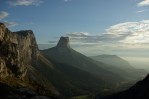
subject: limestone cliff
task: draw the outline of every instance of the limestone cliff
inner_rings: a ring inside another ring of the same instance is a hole
[[[39,93],[44,95],[45,94],[51,95],[50,94],[54,95],[54,96],[59,94],[49,80],[48,81],[46,77],[44,74],[45,67],[46,68],[50,70],[53,68],[52,63],[43,56],[40,52],[37,45],[35,36],[34,35],[33,31],[29,30],[15,32],[11,32],[3,23],[0,23],[0,82],[1,82],[8,85],[8,86],[21,87],[25,87],[30,88]]]
[[[10,32],[5,26],[5,25],[1,23],[0,26],[0,64],[0,76],[2,77],[11,76],[20,77],[24,77],[26,74],[27,70],[27,66],[31,64],[31,61],[34,57],[34,59],[38,59],[37,58],[39,54],[38,47],[36,42],[35,37],[32,31],[31,30],[25,31],[13,32],[15,33]]]

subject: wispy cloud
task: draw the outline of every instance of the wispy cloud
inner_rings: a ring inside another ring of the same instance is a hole
[[[3,23],[8,27],[13,27],[18,25],[19,24],[15,22],[5,21],[1,19],[7,18],[6,17],[10,14],[8,12],[2,11],[0,13],[0,20],[2,20]]]
[[[10,14],[4,11],[1,11],[0,14],[0,20],[3,19],[9,15]]]
[[[73,37],[71,38],[80,37],[80,38],[83,37],[83,38],[89,36],[89,33],[87,32],[69,32],[65,34],[67,35],[65,36],[69,36],[70,38]]]
[[[104,31],[106,32],[99,35],[91,35],[91,33],[87,32],[74,32],[66,33],[66,36],[70,37],[70,41],[73,43],[82,44],[100,44],[104,43],[104,45],[108,45],[112,46],[114,45],[119,46],[117,45],[129,46],[129,47],[133,45],[134,48],[134,45],[144,44],[145,43],[149,43],[149,20],[143,20],[145,21],[133,22],[127,22],[116,24],[111,26]]]
[[[140,2],[136,5],[141,7],[144,6],[149,6],[149,0],[144,0]]]
[[[7,21],[3,21],[3,22],[6,26],[7,27],[13,27],[18,25],[18,23],[14,22]]]
[[[27,25],[34,25],[36,23],[32,22],[28,22]]]
[[[145,21],[133,22],[127,22],[114,25],[110,27],[110,28],[106,30],[106,34],[111,34],[117,36],[117,38],[122,38],[121,39],[121,40],[119,39],[119,42],[128,43],[134,43],[132,44],[139,43],[149,43],[149,36],[148,38],[149,31],[148,33],[149,29],[149,20],[143,20]]]
[[[8,2],[10,6],[30,6],[31,5],[38,6],[42,3],[44,2],[41,0],[12,0]]]
[[[91,33],[87,32],[69,32],[71,33],[66,33],[66,37],[67,35],[69,37],[71,42],[74,44],[95,44],[99,43],[99,39],[98,41],[99,36],[93,36],[89,34]]]
[[[64,0],[64,2],[68,2],[72,0],[70,0]]]
[[[136,13],[142,13],[146,11],[144,10],[138,10],[140,11],[136,11]]]

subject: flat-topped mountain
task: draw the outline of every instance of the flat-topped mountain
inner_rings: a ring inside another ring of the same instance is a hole
[[[67,37],[61,37],[56,47],[50,49],[44,50],[42,50],[43,55],[48,59],[52,61],[55,65],[56,63],[55,67],[58,72],[55,74],[53,75],[59,75],[64,79],[60,79],[57,77],[53,79],[55,79],[59,80],[59,83],[57,82],[56,88],[60,90],[61,92],[66,94],[66,92],[69,93],[67,89],[69,89],[70,87],[72,94],[80,95],[77,93],[79,92],[83,94],[100,92],[100,93],[106,88],[111,88],[111,84],[114,84],[114,82],[106,82],[107,80],[110,81],[111,77],[119,82],[122,78],[113,73],[110,72],[98,67],[94,62],[93,60],[77,52],[70,47],[69,42],[69,38]],[[109,75],[109,79],[108,77]],[[60,85],[61,83],[61,87]],[[69,88],[68,87],[69,85]]]
[[[57,47],[62,48],[70,48],[69,37],[61,37],[57,45]]]
[[[76,68],[80,70],[85,71],[92,74],[97,76],[101,81],[105,82],[106,86],[108,86],[108,85],[114,88],[114,90],[121,90],[121,85],[125,84],[126,88],[133,84],[134,83],[139,79],[143,78],[144,75],[145,77],[146,72],[140,73],[140,71],[136,74],[136,72],[138,72],[134,70],[137,70],[131,66],[128,62],[122,59],[117,56],[111,56],[108,60],[106,57],[105,61],[101,61],[95,60],[84,55],[76,51],[70,47],[69,42],[69,38],[67,37],[61,37],[58,43],[55,47],[43,50],[42,51],[43,55],[48,59],[57,63],[60,63],[68,65],[70,67]],[[122,68],[118,68],[121,67],[122,63],[116,64],[117,61],[115,60],[121,60],[117,62],[124,62],[126,67]],[[113,57],[115,58],[113,65],[112,63],[111,65]],[[131,68],[131,71],[129,72],[128,68]],[[109,61],[111,60],[111,64]],[[139,75],[138,77],[135,75],[138,75]],[[131,84],[128,83],[131,82]],[[106,61],[107,61],[109,62],[105,62]],[[65,68],[66,69],[69,67]],[[126,85],[128,84],[129,86]],[[109,88],[108,90],[110,90]],[[66,46],[67,45],[69,46]]]
[[[74,50],[70,47],[64,46],[62,45],[66,45],[69,44],[68,39],[70,38],[66,37],[61,37],[56,47],[50,48],[51,49],[42,50],[43,53],[46,58],[54,61],[57,62],[65,64],[67,64],[74,67],[88,72],[99,76],[105,80],[105,81],[109,80],[111,83],[115,80],[116,82],[116,80],[120,81],[120,79],[123,79],[117,75],[116,74],[106,70],[101,67],[103,66],[107,66],[104,63],[100,62],[101,63],[97,65],[97,62],[90,58]],[[113,81],[110,81],[110,78],[113,77]],[[63,46],[64,47],[59,47],[59,46]],[[63,42],[66,41],[68,42]]]

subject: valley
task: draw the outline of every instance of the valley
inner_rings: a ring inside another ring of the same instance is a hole
[[[32,30],[27,30],[12,32],[2,23],[0,23],[0,81],[0,85],[1,91],[0,96],[7,99],[23,99],[22,96],[25,95],[25,99],[34,99],[34,97],[40,97],[44,96],[49,99],[49,98],[54,99],[63,99],[67,98],[76,99],[90,99],[96,97],[96,96],[101,97],[113,94],[127,89],[132,86],[138,81],[142,79],[146,76],[148,72],[144,70],[136,69],[130,65],[127,61],[115,55],[103,55],[88,57],[78,52],[71,48],[70,44],[69,37],[61,37],[56,46],[55,47],[42,50],[39,50],[38,45],[36,39]]]

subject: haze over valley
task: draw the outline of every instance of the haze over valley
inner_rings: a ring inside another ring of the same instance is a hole
[[[137,50],[133,49],[135,51],[129,51],[129,53],[126,53],[124,54],[120,52],[124,49],[120,50],[119,51],[118,53],[116,49],[116,51],[106,51],[105,53],[105,50],[100,50],[100,48],[95,50],[92,50],[92,48],[84,45],[80,45],[76,44],[78,45],[74,44],[71,44],[71,46],[72,48],[79,52],[84,54],[85,55],[90,57],[91,56],[101,55],[104,54],[111,55],[115,55],[119,56],[124,59],[128,61],[133,67],[140,69],[144,69],[148,71],[149,71],[148,65],[149,63],[148,58],[148,54],[144,53],[144,51],[140,51],[140,49],[138,52],[134,52]],[[44,49],[52,48],[53,47],[57,45],[55,44],[37,44],[39,45],[39,49],[43,50]],[[127,49],[126,52],[128,51]],[[71,41],[69,42],[71,43]],[[124,50],[123,52],[125,52]]]

